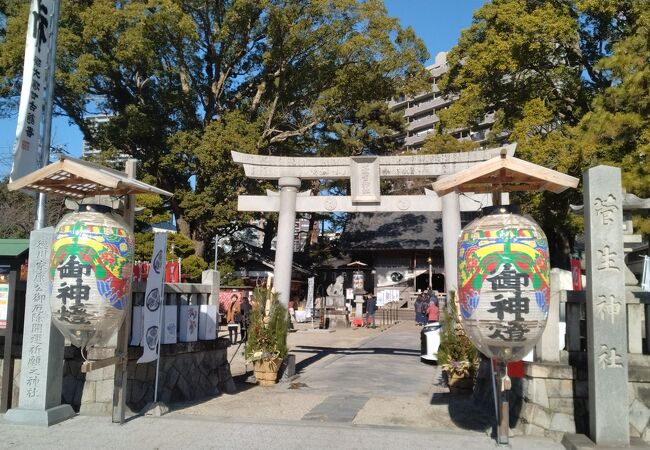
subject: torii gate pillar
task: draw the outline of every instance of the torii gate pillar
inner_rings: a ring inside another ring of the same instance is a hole
[[[444,200],[430,190],[424,195],[380,195],[380,179],[435,178],[450,175],[501,154],[514,155],[516,143],[500,148],[450,154],[395,156],[309,157],[294,157],[266,156],[232,152],[233,161],[244,168],[245,175],[250,178],[264,180],[278,180],[280,190],[279,195],[270,192],[267,196],[238,196],[238,211],[279,212],[274,276],[275,282],[274,289],[283,305],[288,306],[290,294],[291,273],[293,258],[294,224],[296,212],[370,212],[443,211],[443,232],[447,287],[456,286],[456,244],[460,231],[460,210],[475,211],[479,205],[488,205],[492,201],[483,194],[475,198],[468,196],[462,200],[453,192]],[[297,192],[302,180],[350,180],[350,196],[302,196]]]
[[[458,278],[457,273],[457,251],[458,240],[461,230],[461,222],[460,211],[459,194],[455,192],[451,192],[441,197],[442,207],[442,221],[445,282],[445,290],[448,294],[452,291],[457,291]]]
[[[280,206],[278,223],[274,271],[274,291],[278,293],[280,303],[286,307],[288,307],[290,296],[290,291],[294,245],[294,231],[296,215],[296,202],[297,192],[301,184],[301,179],[294,177],[281,177],[278,181],[280,192]]]

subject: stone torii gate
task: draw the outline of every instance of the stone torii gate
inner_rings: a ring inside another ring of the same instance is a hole
[[[244,168],[246,177],[263,180],[278,180],[279,192],[267,191],[267,195],[257,196],[239,195],[238,200],[238,211],[279,212],[274,275],[274,290],[279,293],[280,302],[287,307],[289,300],[296,212],[393,212],[416,211],[442,211],[443,229],[443,244],[445,271],[445,286],[447,291],[455,290],[457,281],[456,262],[456,252],[457,238],[461,230],[460,211],[477,211],[477,205],[490,206],[492,199],[490,194],[459,196],[455,191],[440,197],[434,192],[426,190],[425,195],[394,195],[382,196],[380,192],[380,182],[382,178],[435,178],[447,176],[504,153],[513,157],[517,144],[511,144],[504,147],[470,152],[433,155],[391,156],[313,157],[277,157],[231,152],[233,161]],[[298,192],[302,181],[316,179],[346,179],[350,181],[351,191],[349,196],[310,196],[310,191]]]

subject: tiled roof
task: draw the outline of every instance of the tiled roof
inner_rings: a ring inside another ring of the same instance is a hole
[[[441,212],[414,212],[402,213],[392,212],[390,213],[358,213],[351,216],[341,237],[341,248],[348,250],[375,250],[398,249],[412,250],[423,249],[442,249],[442,225]]]

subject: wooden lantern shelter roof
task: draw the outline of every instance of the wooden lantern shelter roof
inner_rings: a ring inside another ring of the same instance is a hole
[[[468,168],[451,175],[439,179],[433,184],[433,188],[437,194],[441,196],[454,191],[459,192],[473,192],[478,193],[547,190],[557,194],[569,188],[576,188],[579,182],[578,178],[519,159],[502,152],[500,156],[476,164]]]
[[[86,161],[66,156],[60,155],[59,160],[53,163],[35,171],[8,184],[8,189],[12,191],[22,189],[48,193],[54,193],[78,199],[100,195],[108,195],[117,196],[130,194],[149,193],[171,197],[173,194],[127,176],[125,173]]]

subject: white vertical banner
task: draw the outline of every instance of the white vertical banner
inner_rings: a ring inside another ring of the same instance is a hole
[[[161,334],[160,329],[164,299],[164,283],[166,260],[167,234],[163,232],[154,234],[154,247],[150,269],[148,275],[145,294],[145,299],[143,311],[144,319],[143,333],[142,337],[143,355],[136,363],[147,363],[158,359],[159,353],[159,343]]]
[[[16,138],[13,149],[13,164],[10,178],[10,182],[20,178],[40,168],[44,158],[40,146],[42,118],[44,113],[47,97],[52,95],[53,86],[48,88],[49,54],[56,50],[50,47],[52,43],[56,41],[55,33],[57,28],[53,15],[56,0],[32,0],[28,24],[21,95],[16,132]],[[43,145],[49,148],[49,141]]]
[[[308,277],[308,284],[307,297],[305,305],[306,315],[307,317],[311,317],[313,313],[314,291],[314,287],[315,277]]]

